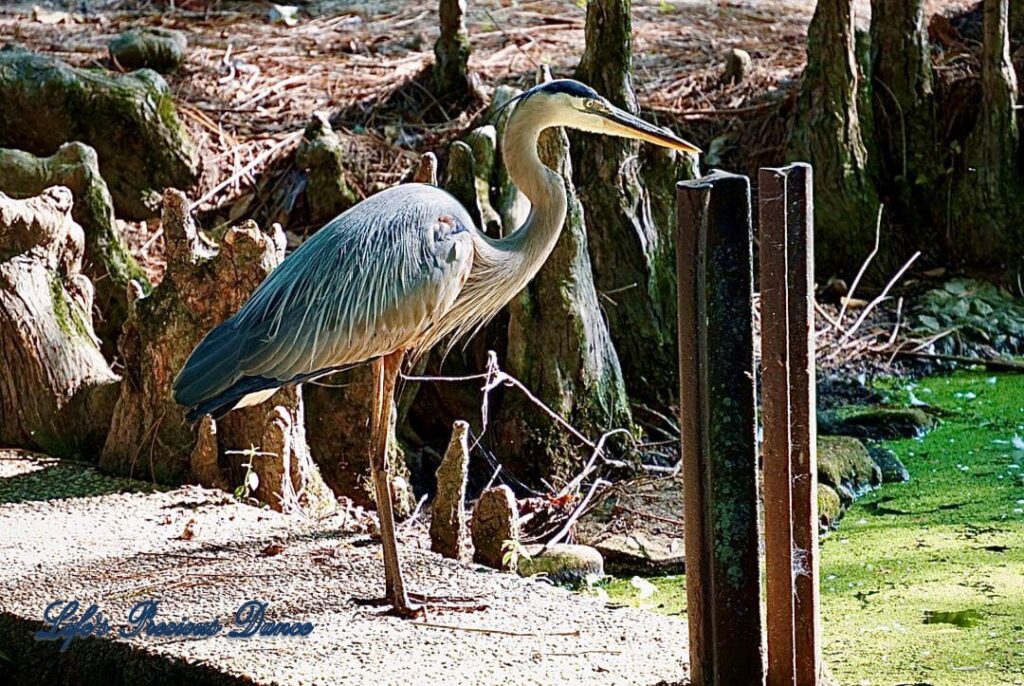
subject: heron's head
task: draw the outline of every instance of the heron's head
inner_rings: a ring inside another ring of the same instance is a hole
[[[526,91],[513,100],[518,101],[517,109],[530,110],[549,119],[553,124],[589,132],[645,141],[660,146],[696,155],[701,153],[701,149],[695,145],[678,137],[668,129],[651,124],[615,106],[588,86],[575,80],[562,79],[545,82]]]

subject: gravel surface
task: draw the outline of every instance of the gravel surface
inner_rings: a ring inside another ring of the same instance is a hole
[[[393,618],[355,601],[382,593],[381,547],[366,536],[344,532],[344,522],[328,519],[310,523],[240,504],[221,492],[188,487],[167,492],[103,494],[43,501],[29,499],[0,505],[0,650],[15,666],[14,683],[37,683],[61,674],[66,683],[179,683],[245,683],[268,684],[545,684],[653,684],[684,679],[687,636],[685,621],[628,609],[611,609],[601,602],[533,581],[459,565],[423,550],[406,551],[406,571],[412,588],[428,594],[477,597],[487,608],[471,612],[433,609],[419,622]],[[160,620],[205,622],[217,617],[226,628],[217,636],[200,640],[159,637],[76,640],[67,654],[58,653],[58,643],[36,643],[25,636],[40,625],[44,608],[56,599],[72,599],[97,604],[115,629],[126,625],[130,607],[150,597],[160,602]],[[306,637],[227,638],[236,609],[250,598],[268,602],[268,619],[311,622],[315,629]],[[0,484],[56,468],[53,462],[0,461]],[[118,657],[105,660],[93,656],[113,650]]]

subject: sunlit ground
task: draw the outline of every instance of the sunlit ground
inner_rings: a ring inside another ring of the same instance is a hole
[[[825,659],[843,686],[894,686],[898,684],[996,686],[1024,683],[1024,376],[996,375],[979,371],[919,381],[909,390],[901,382],[890,389],[891,401],[907,403],[913,397],[944,412],[942,424],[925,438],[890,442],[912,475],[909,484],[890,484],[858,501],[822,546],[821,582]],[[641,580],[618,579],[602,587],[613,600],[665,613],[685,613],[684,577],[650,578],[654,591]]]

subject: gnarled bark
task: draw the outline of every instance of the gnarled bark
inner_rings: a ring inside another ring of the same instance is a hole
[[[476,96],[476,85],[469,69],[468,62],[471,49],[468,32],[465,25],[466,0],[439,0],[440,35],[434,46],[435,60],[433,71],[435,86],[439,94],[448,98],[470,98]]]
[[[95,286],[95,307],[99,315],[94,327],[108,359],[114,355],[117,340],[127,315],[127,296],[129,283],[136,280],[148,293],[150,285],[145,273],[131,255],[117,227],[111,197],[106,184],[100,175],[96,152],[87,145],[75,142],[63,145],[51,157],[39,158],[23,151],[0,149],[0,190],[14,197],[26,197],[37,195],[50,186],[59,185],[69,188],[74,198],[72,217],[81,227],[85,235],[83,271]]]
[[[468,443],[467,439],[469,426],[465,421],[456,421],[453,425],[451,438],[447,449],[437,472],[437,492],[432,504],[430,528],[431,550],[451,559],[460,560],[468,555],[468,533],[465,509],[465,501],[469,461]]]
[[[963,262],[976,266],[997,268],[1005,265],[1009,246],[1019,246],[1023,234],[1019,224],[1024,218],[1020,198],[1024,196],[1024,185],[1019,168],[1019,132],[1016,108],[1018,93],[1016,77],[1010,57],[1008,26],[1008,0],[984,0],[984,39],[981,59],[982,100],[977,120],[964,146],[963,167],[952,201],[953,219],[950,237],[954,254]]]
[[[677,395],[675,339],[676,295],[670,284],[674,281],[674,265],[670,257],[675,234],[673,225],[658,225],[652,216],[651,199],[643,181],[637,143],[618,139],[581,134],[573,136],[574,178],[585,215],[594,280],[631,396],[642,401],[663,405]],[[630,0],[592,0],[587,4],[586,47],[575,75],[618,106],[635,113],[639,110],[630,82],[632,66]]]
[[[72,194],[67,188],[53,187],[30,199],[14,200],[0,192],[0,445],[36,449],[55,456],[94,459],[106,433],[120,381],[102,356],[91,326],[92,285],[80,271],[84,240],[82,230],[71,218]]]
[[[833,2],[819,2],[808,30],[807,63],[787,145],[789,158],[814,162],[816,256],[818,272],[824,277],[835,274],[852,276],[859,262],[850,260],[850,255],[868,255],[874,244],[878,199],[869,172],[869,161],[860,119],[871,116],[859,108],[858,91],[861,76],[856,62],[853,0],[837,0]],[[889,273],[885,262],[877,259],[874,263],[878,273]]]
[[[171,394],[171,383],[194,347],[209,330],[235,312],[284,255],[284,236],[278,226],[272,235],[263,234],[252,222],[228,230],[218,250],[199,233],[189,214],[187,197],[170,189],[164,195],[163,229],[167,245],[167,270],[163,282],[149,295],[134,301],[119,346],[125,362],[125,378],[101,459],[102,469],[168,483],[202,479],[208,485],[241,484],[249,468],[259,477],[254,496],[280,510],[298,507],[315,511],[329,507],[332,499],[306,446],[301,396],[298,387],[283,389],[265,403],[232,412],[219,421],[214,431],[205,421],[200,423],[203,434],[197,451],[197,429],[189,425]],[[218,464],[222,473],[211,467],[209,442],[213,433],[219,449]]]
[[[907,243],[906,237],[913,237],[914,247],[923,246],[934,251],[941,250],[942,242],[932,228],[944,224],[944,211],[934,212],[934,187],[945,171],[940,163],[931,59],[925,16],[925,0],[874,0],[872,4],[871,25],[872,64],[870,77],[873,85],[873,128],[881,173],[889,182],[882,185],[880,191],[887,206],[896,211],[903,227],[901,243]]]
[[[107,183],[119,214],[136,220],[155,216],[159,203],[159,195],[165,187],[189,187],[197,181],[199,169],[197,153],[193,143],[178,119],[173,98],[165,81],[156,73],[147,69],[121,75],[74,68],[54,58],[17,49],[0,50],[0,146],[24,150],[37,155],[51,155],[67,141],[80,141],[93,147],[99,156],[100,170]]]
[[[326,117],[318,113],[305,129],[304,138],[296,153],[296,164],[306,175],[303,192],[309,212],[308,221],[313,224],[321,224],[332,219],[358,202],[358,196],[349,183],[345,165],[345,157],[341,141],[332,128]]]

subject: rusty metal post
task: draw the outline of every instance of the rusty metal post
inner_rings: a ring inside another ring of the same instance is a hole
[[[821,653],[819,581],[816,432],[816,398],[814,322],[813,214],[812,169],[807,163],[788,166],[789,249],[790,392],[791,437],[793,449],[791,467],[793,474],[793,533],[795,548],[798,552],[796,582],[796,673],[798,686],[811,686],[820,683],[822,668]]]
[[[767,686],[795,686],[795,609],[793,567],[792,487],[789,377],[790,373],[789,342],[787,219],[787,176],[784,170],[762,168],[759,174],[759,255],[760,259],[762,410],[763,442],[762,449],[765,546],[767,651],[768,661]]]
[[[768,686],[816,686],[821,669],[818,596],[816,439],[813,328],[813,221],[810,167],[803,163],[780,168],[760,170],[760,261],[761,277],[765,527],[766,547]]]
[[[677,184],[678,214],[677,252],[679,284],[680,421],[682,433],[688,609],[690,627],[691,683],[701,686],[759,685],[764,682],[764,670],[757,527],[758,500],[752,310],[752,238],[749,179],[716,171],[707,177]]]

